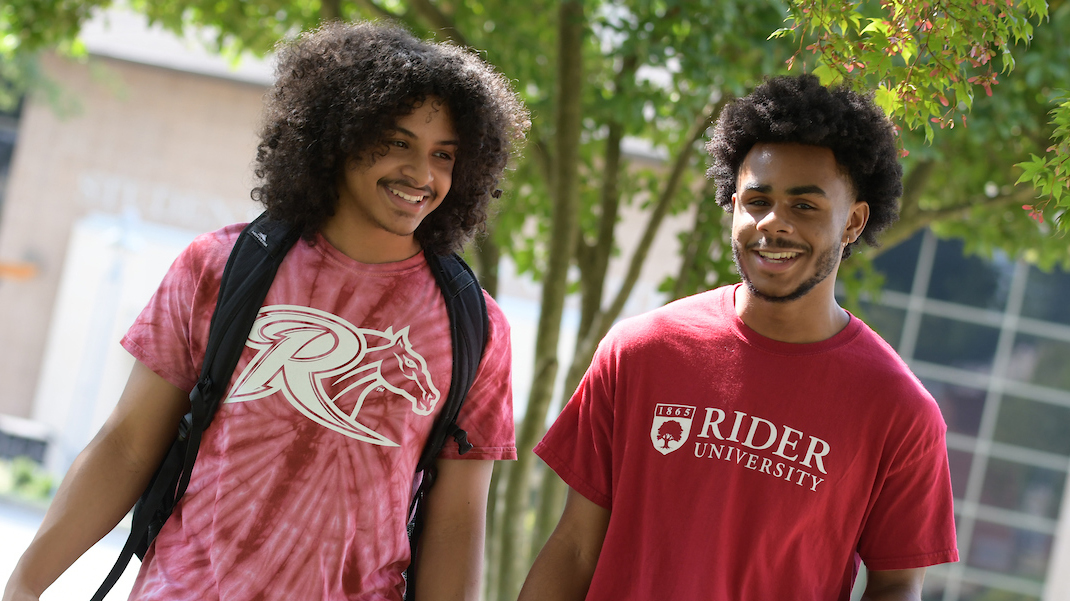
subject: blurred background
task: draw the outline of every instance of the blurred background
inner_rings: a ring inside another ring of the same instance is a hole
[[[133,361],[117,343],[180,250],[199,233],[253,218],[260,210],[249,198],[262,97],[272,80],[271,46],[326,17],[395,19],[421,35],[471,46],[511,78],[532,111],[532,133],[511,171],[490,230],[466,251],[482,282],[507,313],[513,328],[514,400],[521,460],[496,467],[490,509],[486,599],[515,599],[520,582],[560,512],[563,486],[529,451],[579,381],[596,343],[614,321],[695,292],[735,281],[725,219],[704,176],[706,131],[727,99],[746,93],[767,74],[813,69],[824,77],[861,77],[849,61],[822,54],[821,37],[796,16],[806,2],[530,2],[458,1],[57,3],[19,0],[0,8],[0,166],[0,536],[0,580],[5,578],[30,539],[54,486],[114,406]],[[972,42],[1004,62],[997,81],[985,79],[988,60],[962,67],[976,82],[977,94],[946,84],[934,121],[901,131],[906,188],[901,219],[879,248],[857,253],[841,269],[841,300],[895,347],[938,401],[945,416],[962,562],[929,569],[924,599],[951,601],[1070,600],[1070,502],[1065,494],[1070,455],[1070,256],[1057,201],[1044,208],[1020,163],[1051,151],[1056,126],[1048,116],[1070,76],[1070,2],[1052,0],[1044,17],[1023,13],[1031,42]],[[48,592],[46,599],[89,598],[122,545],[122,525]],[[109,598],[124,598],[133,566]],[[770,35],[795,22],[799,30]]]

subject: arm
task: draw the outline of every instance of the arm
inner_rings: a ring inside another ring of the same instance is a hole
[[[520,601],[555,600],[583,600],[588,591],[605,537],[611,511],[596,504],[570,488],[563,513],[558,525],[536,559],[520,593]]]
[[[138,361],[133,369],[117,405],[102,428],[76,459],[61,484],[35,537],[12,572],[3,597],[4,601],[35,599],[79,557],[113,528],[132,506],[144,489],[174,438],[178,422],[189,407],[188,395],[162,378]]]
[[[861,601],[920,601],[925,568],[914,568],[916,569],[892,570],[868,570],[866,587]]]
[[[482,569],[487,498],[493,463],[488,460],[448,460],[438,459],[438,477],[427,496],[426,521],[419,543],[419,561],[416,572],[416,593],[419,601],[479,600]]]

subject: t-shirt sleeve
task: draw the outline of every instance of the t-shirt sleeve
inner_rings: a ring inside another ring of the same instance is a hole
[[[933,401],[924,429],[925,434],[914,439],[916,451],[897,463],[879,483],[869,514],[859,540],[858,553],[868,568],[876,570],[908,569],[958,561],[956,542],[952,493],[945,440],[946,427]]]
[[[613,464],[613,441],[615,376],[619,359],[612,331],[600,344],[589,368],[574,394],[534,451],[565,483],[591,501],[607,509],[611,508]]]
[[[122,346],[138,360],[164,379],[182,390],[191,391],[196,384],[200,371],[198,348],[202,354],[209,321],[215,305],[215,296],[222,267],[220,256],[224,264],[233,240],[227,241],[217,233],[200,235],[174,261],[154,294],[121,341]],[[201,328],[195,332],[191,330],[195,327]]]
[[[512,401],[511,376],[511,345],[509,324],[499,306],[484,292],[487,305],[490,330],[487,342],[474,383],[459,413],[457,424],[466,431],[468,440],[474,447],[465,454],[460,456],[458,445],[453,438],[448,438],[439,457],[446,459],[510,460],[517,458]]]

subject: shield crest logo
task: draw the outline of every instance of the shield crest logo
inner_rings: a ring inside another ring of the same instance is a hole
[[[679,448],[687,441],[697,407],[671,404],[657,404],[654,413],[650,436],[654,449],[665,456]]]

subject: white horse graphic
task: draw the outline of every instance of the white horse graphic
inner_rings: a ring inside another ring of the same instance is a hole
[[[281,392],[293,406],[314,422],[355,439],[386,446],[399,446],[394,442],[358,421],[357,416],[371,391],[389,391],[411,403],[413,412],[422,415],[430,415],[441,396],[433,382],[424,357],[414,351],[408,338],[408,326],[394,333],[392,326],[383,331],[355,327],[336,316],[313,308],[287,305],[262,307],[245,344],[257,350],[257,354],[243,370],[225,402],[247,402]],[[369,339],[383,341],[373,345]]]

